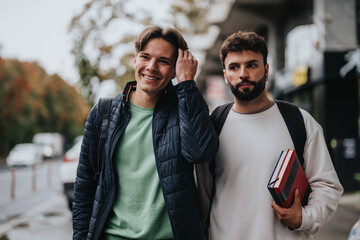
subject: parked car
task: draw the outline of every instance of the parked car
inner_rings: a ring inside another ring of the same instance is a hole
[[[21,143],[23,144],[18,144],[14,146],[14,147],[10,152],[6,160],[8,166],[29,166],[42,162],[39,146],[35,144],[31,143]]]
[[[42,157],[45,159],[53,158],[62,156],[63,154],[63,139],[61,134],[59,133],[38,133],[33,136],[33,138],[32,142],[41,146],[42,150]]]
[[[70,210],[72,210],[72,206],[74,191],[74,184],[76,177],[77,168],[79,160],[80,153],[82,140],[82,136],[77,138],[76,139],[74,144],[64,155],[63,160],[60,166],[60,180],[63,186],[63,190],[68,202],[68,206]]]

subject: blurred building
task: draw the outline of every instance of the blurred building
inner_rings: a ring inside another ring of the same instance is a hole
[[[224,39],[232,33],[239,30],[248,31],[254,31],[265,37],[269,48],[269,56],[270,74],[268,88],[274,98],[287,100],[310,112],[322,126],[333,161],[341,181],[347,191],[360,190],[360,184],[354,180],[353,174],[360,171],[359,136],[359,112],[360,40],[360,0],[239,0],[214,0],[208,15],[209,20],[218,30],[211,30],[215,33],[211,46],[205,49],[197,82],[208,101],[210,110],[222,103],[232,101],[232,96],[223,80],[222,67],[218,56],[220,47]]]

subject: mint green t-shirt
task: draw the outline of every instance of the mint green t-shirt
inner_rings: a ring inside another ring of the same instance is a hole
[[[105,229],[106,240],[125,239],[166,239],[173,238],[171,227],[162,192],[156,166],[153,146],[152,129],[153,109],[139,107],[130,101],[130,108],[131,116],[130,121],[120,141],[118,149],[116,164],[116,169],[119,183],[115,200],[112,210],[113,213]]]

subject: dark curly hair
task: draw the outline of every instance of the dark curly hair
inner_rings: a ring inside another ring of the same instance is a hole
[[[264,65],[267,63],[267,59],[268,51],[266,43],[263,37],[259,35],[254,32],[245,32],[239,31],[237,32],[232,34],[226,38],[220,49],[220,53],[219,55],[223,68],[225,68],[225,64],[224,62],[226,57],[229,52],[240,52],[248,50],[258,53],[260,53],[263,55]]]

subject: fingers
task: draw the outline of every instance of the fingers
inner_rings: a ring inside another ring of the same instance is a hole
[[[183,50],[179,48],[178,51],[178,58],[183,59],[187,59],[197,61],[196,59],[189,50]]]
[[[189,50],[185,50],[184,53],[184,58],[189,58],[187,59],[193,58],[193,56]]]
[[[194,56],[192,55],[190,51],[186,50],[184,51],[180,49],[178,49],[178,58],[176,63],[176,67],[175,71],[177,80],[180,82],[188,80],[193,80],[197,70],[197,65],[198,63]]]
[[[271,206],[274,210],[274,211],[281,223],[293,229],[297,229],[301,226],[302,222],[302,215],[301,198],[298,189],[296,189],[294,194],[295,196],[293,197],[295,197],[293,205],[289,208],[283,208],[279,206],[274,202],[273,202]]]
[[[271,207],[277,212],[279,210],[280,206],[279,206],[274,202],[276,201],[273,201]]]
[[[184,52],[183,50],[179,48],[178,51],[178,58],[183,58]]]
[[[298,189],[297,188],[294,194],[294,205],[296,202],[297,205],[301,205],[301,197]]]
[[[275,203],[277,202],[273,201],[271,206],[274,210],[276,215],[280,218],[281,215],[285,214],[285,212],[286,210],[280,206]]]

